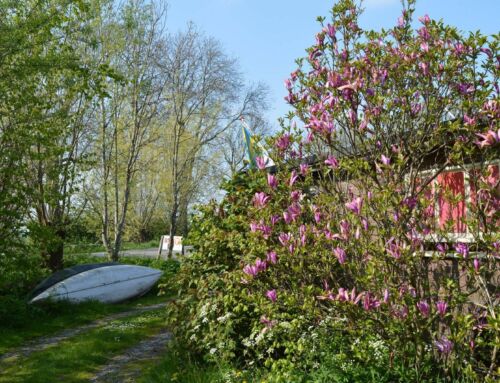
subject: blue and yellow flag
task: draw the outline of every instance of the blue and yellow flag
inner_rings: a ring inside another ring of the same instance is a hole
[[[249,129],[242,118],[242,131],[247,153],[247,157],[251,168],[256,167],[256,162],[255,158],[260,157],[265,161],[266,167],[270,167],[275,165],[274,161],[269,157],[267,152],[260,143],[256,142],[251,133]]]

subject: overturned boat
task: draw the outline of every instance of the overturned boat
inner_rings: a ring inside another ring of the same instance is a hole
[[[30,303],[46,300],[66,300],[74,303],[89,300],[94,300],[106,303],[115,303],[142,295],[149,291],[159,279],[163,272],[157,269],[134,265],[125,265],[117,263],[99,263],[93,264],[79,265],[56,272],[36,286],[32,293]]]

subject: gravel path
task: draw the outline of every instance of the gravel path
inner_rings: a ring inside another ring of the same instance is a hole
[[[64,330],[52,336],[42,337],[30,342],[23,346],[0,356],[0,363],[14,363],[21,357],[26,357],[35,352],[40,351],[52,346],[56,345],[60,342],[92,329],[105,325],[114,320],[140,313],[155,310],[166,306],[167,302],[163,303],[141,307],[111,315],[82,326]]]
[[[121,354],[112,358],[107,365],[103,366],[99,372],[89,381],[93,383],[124,383],[135,382],[136,378],[140,376],[142,372],[141,365],[141,361],[148,362],[155,359],[159,359],[165,350],[167,344],[171,337],[171,333],[167,331],[163,331],[158,334],[152,336],[133,346]]]

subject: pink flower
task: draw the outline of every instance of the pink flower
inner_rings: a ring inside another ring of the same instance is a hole
[[[424,62],[420,62],[419,65],[420,68],[425,76],[429,75],[429,66],[428,64]]]
[[[271,197],[267,196],[264,192],[256,192],[253,199],[254,206],[258,208],[262,208],[265,207]]]
[[[283,217],[286,224],[290,224],[292,222],[292,218],[289,212],[283,212]]]
[[[281,218],[281,217],[277,215],[273,215],[272,217],[271,215],[271,224],[272,226],[276,225],[276,224]]]
[[[391,160],[389,160],[391,159],[382,154],[381,157],[381,162],[385,165],[390,165]]]
[[[363,228],[366,231],[368,231],[369,227],[369,223],[367,219],[363,217],[361,220]]]
[[[474,269],[476,273],[478,273],[480,269],[480,260],[477,258],[475,258],[473,262]]]
[[[293,184],[297,181],[298,177],[298,176],[295,170],[294,169],[291,173],[290,179],[289,181],[289,185],[290,187],[294,185]]]
[[[256,266],[252,265],[247,265],[243,268],[243,272],[247,274],[248,275],[252,276],[256,276],[258,274],[258,270]]]
[[[338,260],[340,264],[343,264],[346,260],[346,254],[345,250],[339,247],[336,247],[333,251],[335,256]]]
[[[484,134],[477,133],[476,135],[482,139],[481,141],[477,141],[476,144],[481,148],[494,145],[500,143],[500,131],[499,129],[497,133],[493,130],[490,130]]]
[[[389,289],[386,288],[384,291],[383,299],[383,303],[387,303],[389,302],[390,294]]]
[[[429,316],[430,309],[429,305],[426,300],[421,300],[421,301],[417,303],[417,307],[422,315],[422,316],[427,317]]]
[[[276,302],[277,298],[277,293],[275,289],[271,290],[268,290],[265,295],[267,295],[265,296],[273,302],[273,303]]]
[[[264,261],[259,258],[257,258],[255,262],[255,267],[256,267],[258,272],[265,271],[267,269],[267,265],[266,261]]]
[[[448,249],[448,245],[444,243],[438,243],[436,246],[437,250],[441,253],[446,253]]]
[[[290,198],[295,202],[299,201],[303,197],[300,191],[295,190],[290,193]]]
[[[363,202],[363,199],[360,197],[356,197],[358,198],[354,198],[351,202],[346,203],[345,206],[350,210],[357,215],[359,215],[360,214]]]
[[[455,250],[456,250],[458,254],[462,255],[464,259],[468,257],[469,253],[469,248],[467,244],[459,242],[455,246]]]
[[[471,126],[476,124],[476,119],[472,117],[470,117],[466,114],[464,114],[463,121],[464,119],[464,124],[468,126]]]
[[[276,264],[277,262],[277,255],[275,251],[271,251],[267,253],[267,261],[273,264]]]
[[[292,235],[289,233],[280,233],[278,238],[280,243],[284,246],[286,246],[291,239],[292,239]]]
[[[338,160],[333,156],[331,155],[329,155],[327,159],[327,160],[324,161],[325,164],[329,166],[333,169],[334,169],[338,168],[339,164]]]
[[[306,175],[309,169],[309,165],[305,164],[300,164],[300,173],[304,176]]]
[[[267,180],[268,184],[271,188],[272,189],[276,189],[277,185],[278,187],[278,182],[276,176],[272,175],[273,174],[268,174],[267,176]]]
[[[398,27],[403,27],[405,25],[405,21],[403,16],[400,16],[398,19]]]
[[[277,148],[281,151],[287,150],[290,145],[290,135],[286,134],[284,134],[276,139],[276,144]]]
[[[253,222],[250,223],[250,228],[251,232],[255,232],[259,229],[259,225],[257,223]]]
[[[368,293],[365,293],[363,301],[363,308],[367,311],[369,311],[380,306],[380,301],[374,297],[373,297],[371,293],[367,292]]]
[[[340,228],[341,234],[344,239],[348,239],[350,232],[350,225],[348,221],[342,220],[340,223]]]
[[[436,347],[438,350],[440,352],[446,355],[447,355],[452,351],[453,347],[453,342],[452,342],[447,338],[444,335],[440,340],[436,340],[435,343]]]
[[[287,212],[291,221],[294,221],[300,216],[301,212],[301,208],[299,204],[294,202],[288,207]]]
[[[420,46],[420,47],[424,52],[428,52],[429,50],[429,46],[427,42],[422,42]]]
[[[257,157],[259,156],[255,157],[255,161],[258,168],[258,169],[262,170],[266,168],[266,163],[267,161],[262,157]]]
[[[335,33],[336,31],[334,26],[330,24],[327,24],[326,31],[326,32],[330,38],[334,38],[335,37]]]
[[[431,20],[428,14],[425,14],[425,15],[418,18],[419,21],[424,24],[428,24],[430,21]]]
[[[442,301],[438,301],[437,303],[436,301],[436,307],[437,311],[441,318],[443,318],[445,315],[448,307],[446,302]]]

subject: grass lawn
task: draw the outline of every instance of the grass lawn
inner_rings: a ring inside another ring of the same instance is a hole
[[[72,304],[60,302],[31,307],[25,312],[28,317],[20,318],[21,324],[10,324],[4,323],[0,324],[0,331],[2,335],[0,338],[0,355],[5,353],[11,348],[19,346],[35,338],[50,335],[67,328],[77,327],[112,314],[166,301],[166,296],[158,297],[156,291],[153,291],[140,299],[114,305],[104,304],[97,302],[86,302],[78,304]]]
[[[25,382],[40,383],[60,381],[69,383],[76,382],[86,382],[113,356],[146,338],[159,332],[165,326],[164,307],[155,311],[147,312],[116,320],[104,326],[76,336],[61,342],[56,346],[32,354],[26,358],[20,357],[20,360],[6,360],[0,374],[0,382],[5,383]]]

